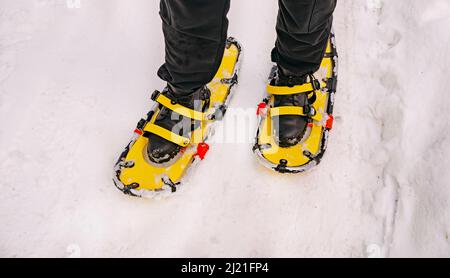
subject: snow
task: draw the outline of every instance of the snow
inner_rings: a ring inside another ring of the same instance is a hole
[[[157,1],[93,0],[70,1],[58,0],[0,0],[0,226],[0,257],[128,257],[133,256],[156,257],[381,257],[450,257],[450,184],[449,91],[450,2],[446,0],[411,0],[407,1],[359,0],[340,1],[335,15],[335,29],[340,55],[339,89],[336,98],[336,122],[323,163],[311,172],[299,175],[278,175],[260,167],[252,153],[251,142],[213,143],[206,159],[191,174],[188,184],[176,196],[161,200],[146,200],[127,197],[114,188],[111,180],[114,161],[130,138],[134,126],[150,107],[150,92],[163,86],[155,73],[163,58],[163,42]],[[276,1],[247,0],[232,2],[229,34],[239,38],[245,50],[239,87],[231,104],[235,109],[255,109],[261,98],[270,68],[269,54],[275,38]],[[246,119],[247,123],[238,125],[241,134],[253,133],[253,119]]]

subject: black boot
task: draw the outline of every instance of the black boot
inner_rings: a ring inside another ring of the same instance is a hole
[[[305,134],[308,122],[308,118],[306,116],[290,115],[285,115],[281,116],[273,117],[275,134],[275,138],[279,146],[285,148],[297,145],[302,139]],[[308,104],[308,95],[303,93],[288,95],[274,96],[274,107],[285,106],[293,106],[306,107]],[[289,75],[278,67],[277,77],[272,80],[272,85],[277,86],[285,86],[292,87],[298,85],[306,84],[308,75],[300,76]]]
[[[176,89],[169,85],[162,93],[164,95],[174,102],[191,109],[198,111],[203,111],[204,108],[203,101],[209,102],[210,92],[205,86],[192,92],[181,91]],[[191,132],[201,125],[200,121],[191,119],[178,114],[164,106],[159,113],[154,123],[154,124],[173,131],[176,125],[179,130],[179,135],[189,137]],[[148,157],[152,162],[160,164],[171,161],[182,149],[182,147],[159,136],[151,133],[148,138],[149,142],[147,149]]]

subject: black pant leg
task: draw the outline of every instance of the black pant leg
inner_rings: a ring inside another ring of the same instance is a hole
[[[277,38],[276,45],[272,53],[272,59],[287,75],[303,75],[308,73],[312,73],[318,70],[325,51],[331,29],[332,21],[332,15],[336,6],[337,0],[279,0],[279,12],[277,22]]]
[[[159,69],[158,74],[161,78],[169,83],[180,91],[188,91],[199,88],[212,80],[221,62],[226,42],[228,25],[227,15],[230,4],[230,0],[160,0],[160,14],[163,24],[163,30],[165,41],[165,64]]]

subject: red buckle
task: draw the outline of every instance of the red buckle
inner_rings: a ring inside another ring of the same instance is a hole
[[[329,117],[326,122],[326,128],[330,130],[333,128],[334,119],[333,115],[330,114]]]
[[[195,155],[193,156],[197,156],[202,160],[204,159],[206,155],[210,148],[208,144],[203,142],[204,143],[199,143],[197,146],[197,151]]]
[[[135,129],[134,132],[135,133],[139,135],[140,136],[144,135],[143,134],[142,130],[138,129]]]
[[[263,102],[259,104],[257,110],[257,116],[263,115],[264,114],[263,110],[265,110],[267,106],[268,105],[264,102]]]

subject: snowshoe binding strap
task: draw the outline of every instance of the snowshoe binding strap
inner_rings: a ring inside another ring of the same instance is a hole
[[[170,98],[159,92],[157,92],[152,96],[152,100],[156,101],[157,102],[167,108],[182,116],[193,119],[194,120],[202,121],[206,118],[205,117],[204,113],[186,107],[178,103]]]
[[[312,79],[311,83],[306,83],[301,85],[291,86],[293,87],[287,86],[275,86],[270,84],[267,86],[267,90],[268,94],[273,95],[290,95],[304,93],[311,93],[319,89],[320,89],[320,84],[316,79]]]
[[[322,114],[317,112],[314,108],[313,105],[316,100],[316,91],[320,89],[321,85],[319,81],[312,75],[310,75],[310,82],[301,85],[289,86],[274,86],[270,84],[267,87],[267,92],[272,95],[280,96],[284,96],[302,94],[308,94],[308,104],[303,107],[297,106],[286,106],[270,107],[270,113],[271,117],[291,115],[304,116],[320,122],[323,118]]]
[[[175,133],[157,125],[148,123],[144,129],[144,132],[152,133],[161,137],[182,147],[187,147],[190,143],[190,139],[186,137],[181,136]]]
[[[172,95],[168,89],[162,93],[156,90],[152,95],[151,99],[166,108],[182,116],[190,119],[193,121],[204,121],[206,118],[204,113],[187,107],[181,104],[184,98],[189,98],[193,96],[185,96],[177,97]],[[144,136],[148,137],[148,134],[154,134],[166,140],[184,148],[188,146],[191,142],[190,138],[180,135],[158,125],[153,123],[148,123],[144,129]],[[208,90],[204,90],[200,96],[200,100],[205,101],[209,99],[210,94]]]
[[[323,117],[323,115],[319,113],[317,113],[315,109],[311,106],[302,107],[294,106],[282,106],[278,107],[274,107],[270,108],[270,113],[271,117],[275,117],[289,115],[293,115],[304,116],[312,119],[316,121],[321,121]]]

